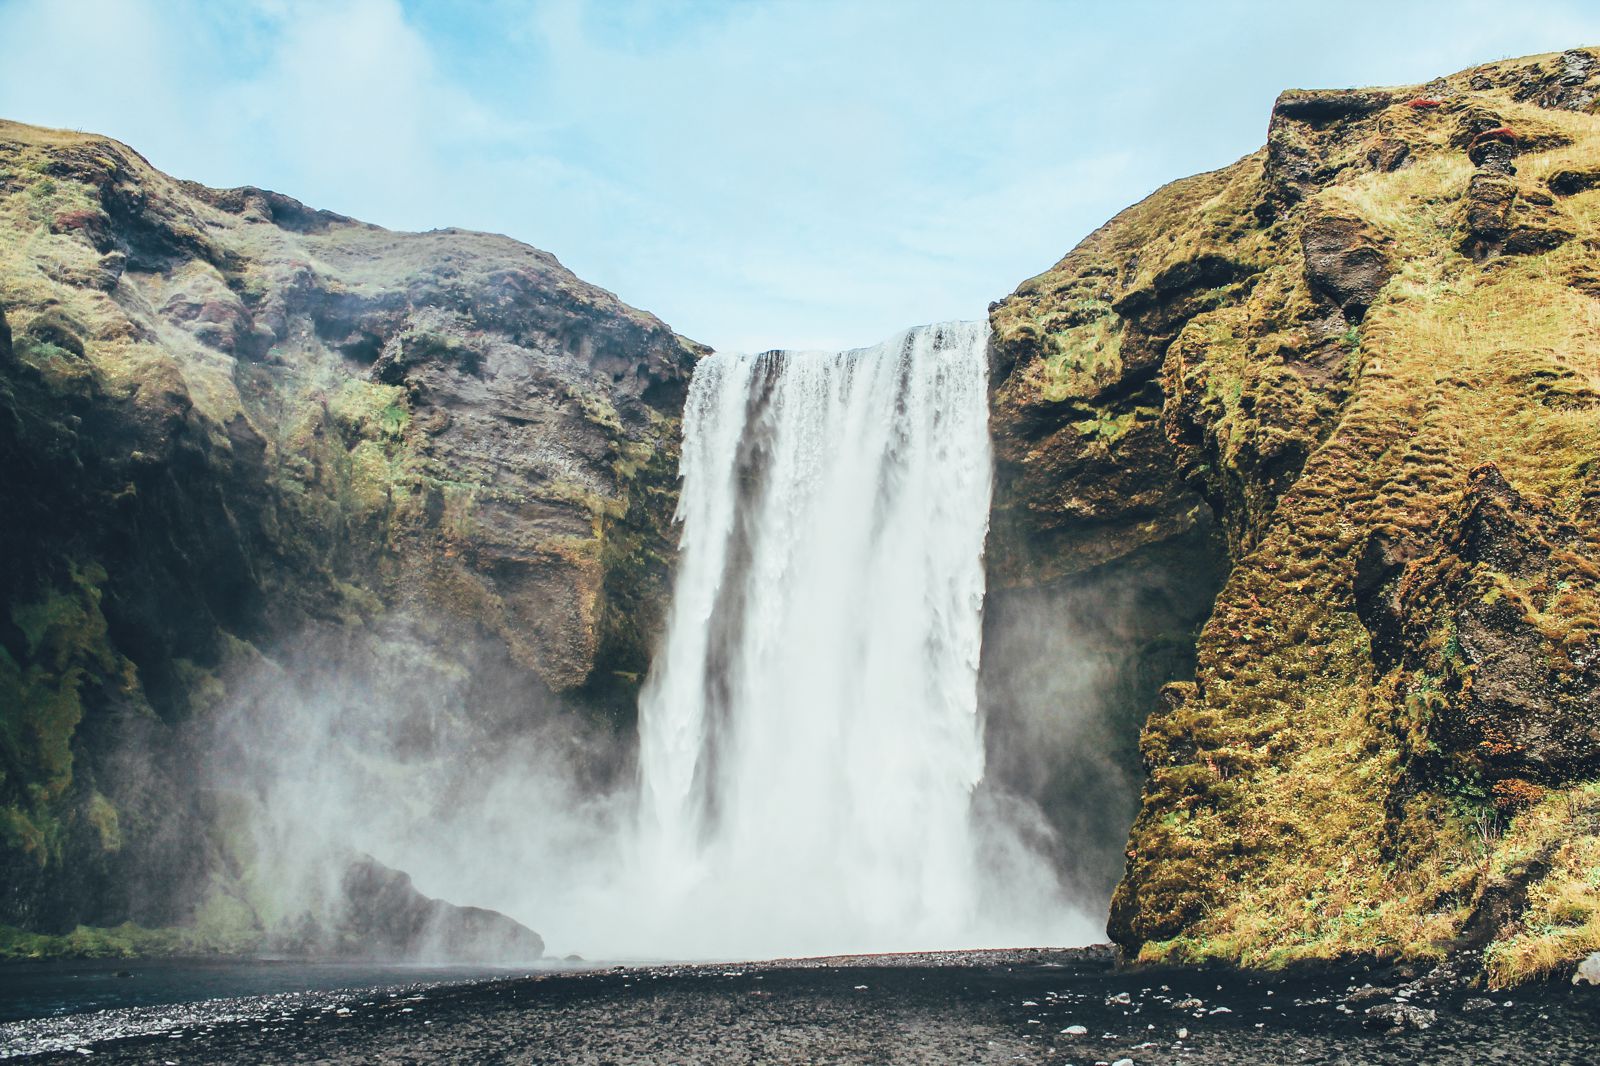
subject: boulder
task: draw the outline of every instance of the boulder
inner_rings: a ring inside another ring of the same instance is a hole
[[[1572,984],[1579,985],[1600,986],[1600,952],[1595,952],[1588,955],[1578,966],[1572,978]]]
[[[1386,1028],[1392,1031],[1399,1030],[1425,1030],[1433,1027],[1437,1022],[1437,1013],[1431,1009],[1417,1007],[1404,1003],[1395,1002],[1378,1005],[1368,1008],[1365,1013],[1365,1024],[1370,1028]]]
[[[386,866],[366,854],[351,861],[342,880],[343,912],[334,942],[338,954],[356,957],[413,962],[513,965],[532,963],[544,956],[544,942],[538,934],[498,911],[457,905],[421,894],[408,874]]]

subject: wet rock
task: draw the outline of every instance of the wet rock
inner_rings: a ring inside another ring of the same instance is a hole
[[[1425,1030],[1432,1028],[1437,1022],[1437,1013],[1431,1009],[1417,1007],[1403,1003],[1387,1003],[1370,1007],[1365,1011],[1364,1024],[1370,1028],[1387,1028],[1392,1031]]]
[[[336,954],[372,959],[423,962],[511,965],[536,961],[543,956],[544,942],[536,933],[501,913],[481,908],[459,906],[423,895],[415,888],[409,875],[388,867],[365,855],[352,861],[342,880],[343,906],[331,946]]]

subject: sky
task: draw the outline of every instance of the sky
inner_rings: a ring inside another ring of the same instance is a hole
[[[108,134],[131,145],[164,171],[215,186],[260,185],[386,227],[413,230],[458,226],[504,233],[554,253],[572,270],[698,340],[727,349],[865,346],[921,322],[982,317],[988,303],[1049,266],[1098,224],[1169,180],[1225,165],[1263,143],[1270,105],[1280,89],[1416,83],[1484,61],[1600,43],[1600,3],[1588,0],[1262,2],[841,0],[452,2],[399,0],[0,0],[0,118]]]

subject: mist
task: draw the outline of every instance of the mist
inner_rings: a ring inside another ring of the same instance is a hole
[[[340,879],[362,855],[408,875],[423,895],[503,913],[544,936],[547,955],[616,960],[768,957],[1099,941],[1139,793],[1138,730],[1161,682],[1192,672],[1192,634],[1215,592],[1216,548],[1209,538],[1038,590],[985,589],[982,558],[990,487],[983,323],[930,327],[859,352],[719,356],[701,363],[686,415],[681,551],[671,619],[641,699],[639,723],[617,723],[545,689],[492,641],[442,645],[425,620],[398,616],[364,629],[310,630],[274,661],[257,657],[237,671],[209,742],[212,804],[221,817],[230,893],[282,947],[313,951],[348,916]]]
[[[1163,683],[1193,677],[1195,639],[1226,573],[1222,545],[1214,530],[1203,528],[1179,541],[1144,549],[1117,563],[1034,589],[989,588],[986,601],[981,689],[990,788],[1028,805],[1043,821],[1036,838],[1048,850],[1068,895],[1103,920],[1113,890],[1122,873],[1127,834],[1138,808],[1143,772],[1138,749],[1139,733]]]

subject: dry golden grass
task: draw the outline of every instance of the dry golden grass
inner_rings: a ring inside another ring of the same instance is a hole
[[[1600,548],[1593,472],[1600,469],[1600,300],[1573,285],[1600,250],[1600,191],[1578,194],[1548,209],[1576,238],[1545,254],[1474,262],[1459,252],[1459,229],[1473,166],[1449,145],[1448,119],[1427,120],[1396,106],[1379,117],[1380,133],[1408,128],[1415,161],[1389,174],[1357,166],[1312,197],[1306,209],[1359,217],[1383,241],[1399,270],[1360,325],[1352,391],[1332,420],[1273,367],[1263,335],[1296,320],[1280,277],[1293,284],[1299,272],[1293,221],[1270,231],[1277,244],[1212,245],[1228,228],[1209,213],[1248,202],[1231,179],[1156,249],[1151,270],[1186,254],[1276,258],[1250,299],[1194,318],[1169,352],[1168,386],[1203,391],[1208,461],[1234,480],[1258,533],[1237,543],[1238,562],[1201,637],[1196,697],[1147,728],[1146,753],[1155,756],[1132,846],[1131,879],[1159,885],[1147,906],[1162,906],[1162,870],[1181,871],[1206,904],[1179,936],[1142,944],[1145,960],[1221,958],[1265,966],[1357,953],[1428,958],[1446,952],[1483,888],[1533,851],[1554,848],[1549,874],[1533,878],[1528,913],[1489,947],[1489,979],[1501,986],[1541,976],[1600,946],[1600,805],[1593,785],[1527,792],[1538,802],[1508,818],[1474,797],[1397,791],[1410,753],[1426,743],[1430,695],[1421,684],[1402,702],[1395,676],[1378,676],[1350,593],[1355,555],[1375,528],[1423,538],[1436,528],[1478,464],[1494,461],[1512,485],[1575,524]],[[1536,198],[1544,178],[1563,167],[1600,165],[1600,118],[1542,110],[1497,91],[1486,96],[1511,124],[1557,131],[1572,144],[1519,158],[1519,186]],[[1574,647],[1594,640],[1600,625],[1591,590],[1509,589],[1546,636]],[[1290,491],[1276,501],[1253,495],[1245,465],[1266,433],[1323,433]],[[1192,760],[1166,756],[1187,742],[1197,751]]]

